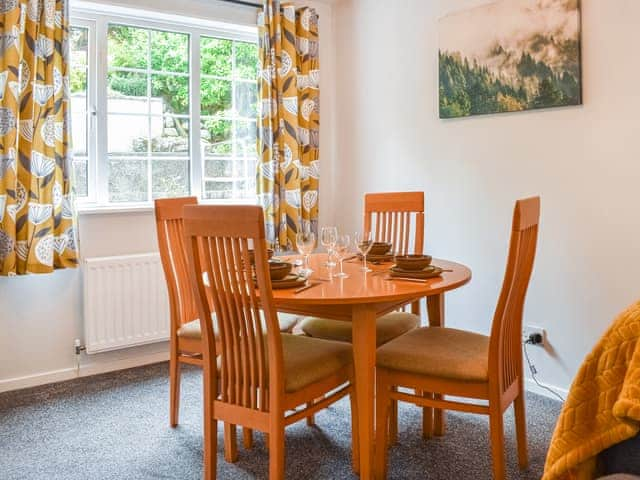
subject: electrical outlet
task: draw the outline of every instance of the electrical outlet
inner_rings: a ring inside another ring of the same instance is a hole
[[[524,329],[523,334],[523,341],[526,342],[531,339],[539,335],[541,341],[537,343],[529,343],[530,345],[545,348],[547,341],[547,335],[546,330],[540,327],[535,326],[531,325],[527,325]]]

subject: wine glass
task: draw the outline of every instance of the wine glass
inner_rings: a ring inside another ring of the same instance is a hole
[[[306,277],[310,276],[313,270],[309,268],[309,257],[315,247],[316,238],[315,237],[315,233],[309,230],[303,229],[297,233],[296,238],[296,246],[299,253],[304,256],[304,261],[303,268],[299,271]]]
[[[342,278],[347,278],[350,276],[343,272],[343,263],[344,259],[348,256],[350,248],[351,243],[351,239],[349,235],[340,235],[337,240],[335,246],[335,251],[339,260],[340,268],[340,272],[334,275],[335,277]]]
[[[321,228],[321,238],[320,238],[322,246],[326,248],[328,253],[327,260],[325,266],[332,268],[336,266],[336,262],[332,261],[333,252],[338,236],[337,228],[333,226],[329,226]]]
[[[372,236],[371,232],[359,232],[355,234],[355,243],[356,247],[363,258],[363,265],[360,271],[367,272],[373,271],[367,267],[366,259],[367,255],[371,249],[373,244]]]

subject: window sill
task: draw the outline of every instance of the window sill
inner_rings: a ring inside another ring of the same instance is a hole
[[[81,216],[88,215],[132,214],[149,213],[154,212],[154,207],[153,203],[132,203],[119,205],[114,204],[76,203],[77,214]],[[241,199],[239,200],[201,200],[199,205],[257,205],[257,199]]]

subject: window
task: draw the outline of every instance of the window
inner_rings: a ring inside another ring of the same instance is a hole
[[[210,199],[249,198],[255,194],[256,142],[257,88],[256,80],[257,64],[257,46],[253,44],[208,37],[202,37],[200,46],[201,56],[201,81],[200,85],[201,107],[202,156],[204,160],[204,175],[203,196]]]
[[[88,168],[89,156],[88,152],[90,124],[91,120],[88,101],[89,55],[89,28],[80,26],[73,26],[70,31],[71,57],[71,64],[70,87],[72,120],[71,118],[74,158],[73,165],[76,193],[78,197],[85,198],[88,194]]]
[[[254,30],[223,31],[219,32],[176,22],[164,23],[156,19],[82,12],[82,19],[72,17],[71,40],[71,80],[75,183],[78,198],[90,204],[147,203],[156,198],[193,194],[212,200],[254,200],[255,195],[257,88],[256,77],[258,66],[257,48]]]

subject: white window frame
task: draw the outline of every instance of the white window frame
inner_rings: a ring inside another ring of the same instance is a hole
[[[88,137],[88,196],[77,199],[77,208],[81,213],[122,212],[153,209],[152,202],[129,202],[115,203],[109,202],[108,181],[108,136],[96,133],[107,130],[107,94],[98,96],[98,92],[106,92],[108,85],[108,51],[107,36],[109,23],[185,34],[189,34],[190,122],[189,134],[190,140],[190,194],[202,199],[204,179],[204,163],[201,153],[200,110],[201,101],[200,88],[200,51],[201,37],[212,37],[236,41],[257,43],[257,27],[238,25],[120,7],[91,6],[83,3],[80,7],[72,8],[70,25],[89,28],[89,72],[87,80],[88,107],[92,113]],[[203,200],[203,203],[236,203],[256,204],[256,199],[235,199]]]

